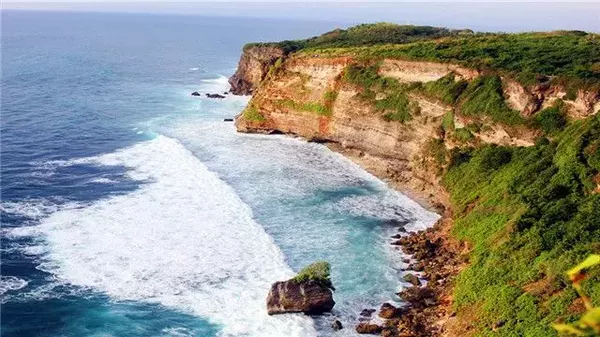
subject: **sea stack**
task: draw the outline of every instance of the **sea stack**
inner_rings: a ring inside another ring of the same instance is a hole
[[[270,289],[267,299],[267,310],[269,315],[288,313],[302,313],[316,315],[331,311],[335,304],[333,297],[332,290],[334,290],[329,277],[330,267],[327,262],[316,262],[306,267],[300,271],[297,276],[289,280],[275,282]]]

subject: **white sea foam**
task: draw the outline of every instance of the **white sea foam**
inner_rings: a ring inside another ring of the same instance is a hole
[[[105,184],[112,184],[118,182],[114,180],[109,178],[103,177],[98,177],[100,178],[96,178],[89,180],[90,183]]]
[[[4,295],[6,292],[19,290],[27,286],[29,282],[25,280],[14,276],[1,276],[0,281],[0,295]]]
[[[271,239],[253,219],[249,207],[242,202],[231,188],[219,179],[177,141],[163,136],[154,139],[113,153],[68,162],[72,164],[120,165],[128,167],[131,179],[150,181],[132,193],[105,199],[84,207],[61,209],[42,219],[40,226],[20,228],[16,233],[20,235],[42,235],[49,249],[41,268],[52,273],[60,280],[77,286],[99,290],[118,300],[136,300],[157,303],[207,318],[223,327],[222,334],[228,336],[307,336],[316,334],[311,320],[301,315],[267,316],[264,300],[272,281],[289,278],[292,274],[281,252]]]

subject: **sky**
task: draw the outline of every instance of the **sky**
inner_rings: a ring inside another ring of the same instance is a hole
[[[154,13],[188,15],[269,18],[292,20],[301,20],[306,19],[348,23],[379,22],[383,21],[407,24],[442,26],[452,28],[468,28],[480,31],[500,31],[513,32],[520,31],[579,30],[600,32],[600,2],[559,2],[547,1],[525,2],[513,1],[495,2],[481,1],[460,2],[448,0],[435,2],[379,1],[308,1],[296,2],[274,1],[263,2],[241,1],[232,2],[199,0],[183,2],[106,0],[101,2],[90,0],[76,2],[58,1],[2,0],[3,10],[12,9],[101,12]]]

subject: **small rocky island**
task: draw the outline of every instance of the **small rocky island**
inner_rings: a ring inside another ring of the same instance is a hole
[[[274,283],[271,288],[267,298],[267,310],[269,315],[289,313],[321,314],[331,311],[335,304],[333,297],[332,291],[335,290],[330,279],[330,266],[328,262],[315,262],[304,268],[292,279],[285,281],[279,281]]]

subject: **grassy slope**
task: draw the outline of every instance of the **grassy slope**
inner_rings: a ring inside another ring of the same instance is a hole
[[[472,36],[452,35],[441,39],[401,44],[388,44],[342,48],[320,47],[309,47],[305,52],[309,54],[317,53],[327,55],[352,55],[367,59],[384,58],[393,58],[449,62],[461,64],[474,68],[510,74],[526,85],[535,84],[540,75],[552,76],[555,83],[578,87],[587,86],[600,87],[600,35],[581,32],[564,32],[549,33],[491,34],[477,34]]]
[[[505,148],[486,146],[474,151],[468,161],[453,167],[446,174],[443,181],[451,195],[456,221],[454,233],[458,238],[470,242],[473,247],[470,266],[459,275],[455,289],[455,304],[459,313],[473,315],[480,335],[519,336],[551,336],[555,334],[548,324],[559,318],[570,320],[574,314],[569,308],[576,296],[565,281],[564,272],[591,253],[600,251],[600,194],[592,192],[596,185],[590,179],[600,171],[600,121],[596,116],[573,123],[557,136],[555,142],[540,141],[536,146],[527,148]],[[596,273],[586,284],[588,291],[596,305],[600,305],[600,273]],[[493,334],[492,327],[499,322],[505,324]],[[474,315],[470,307],[480,308]]]

